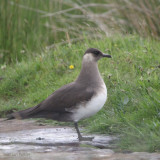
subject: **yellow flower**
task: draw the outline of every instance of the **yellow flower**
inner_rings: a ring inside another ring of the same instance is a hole
[[[70,65],[69,68],[70,69],[74,69],[74,65]]]

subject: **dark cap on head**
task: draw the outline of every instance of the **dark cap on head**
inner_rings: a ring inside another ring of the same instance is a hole
[[[99,56],[102,57],[106,57],[111,58],[111,55],[105,54],[103,53],[99,50],[95,48],[90,48],[86,50],[85,54],[87,54],[92,53],[95,57]]]

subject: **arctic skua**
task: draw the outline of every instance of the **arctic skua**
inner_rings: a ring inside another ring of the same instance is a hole
[[[99,71],[97,62],[102,58],[106,57],[111,59],[111,56],[103,53],[99,50],[94,48],[88,48],[83,56],[82,67],[80,73],[77,79],[73,82],[63,86],[59,89],[54,92],[47,98],[39,104],[33,107],[27,109],[12,113],[13,114],[8,115],[8,119],[12,119],[16,118],[17,119],[40,118],[52,119],[54,120],[68,122],[73,122],[78,135],[78,139],[81,141],[86,140],[92,140],[93,137],[82,137],[78,127],[78,121],[89,117],[97,113],[104,105],[107,99],[107,89],[105,84],[101,76]]]

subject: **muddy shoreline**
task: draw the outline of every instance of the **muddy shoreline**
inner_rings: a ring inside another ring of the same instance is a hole
[[[8,160],[33,159],[37,160],[42,159],[48,160],[52,159],[61,160],[79,159],[88,160],[140,160],[160,160],[160,153],[133,152],[135,153],[115,153],[113,149],[114,146],[112,142],[116,140],[116,137],[112,136],[91,134],[86,136],[94,136],[93,141],[79,142],[77,136],[75,129],[71,127],[43,125],[41,125],[33,120],[12,120],[8,121],[0,122],[0,160]]]

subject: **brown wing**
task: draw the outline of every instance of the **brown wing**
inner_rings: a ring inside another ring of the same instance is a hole
[[[66,111],[65,108],[71,108],[75,106],[76,106],[76,104],[90,100],[94,93],[94,90],[83,85],[75,82],[69,84],[64,86],[56,91],[40,104],[40,109],[43,110],[54,112],[64,112]]]
[[[78,103],[87,101],[91,99],[95,92],[94,92],[93,88],[90,88],[78,83],[74,82],[64,86],[57,90],[51,95],[46,99],[36,106],[31,108],[14,113],[9,117],[14,118],[32,118],[37,117],[35,118],[41,117],[45,118],[54,116],[53,115],[53,114],[68,113],[68,110],[71,108],[75,107]]]

